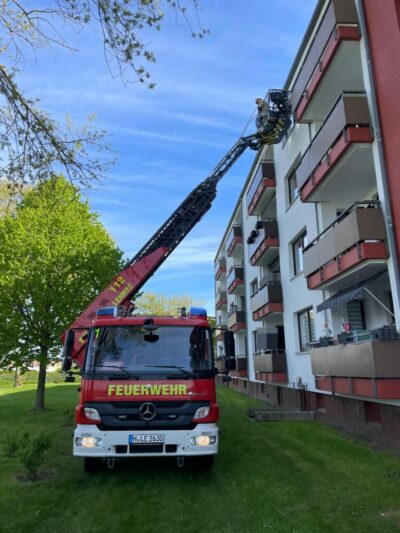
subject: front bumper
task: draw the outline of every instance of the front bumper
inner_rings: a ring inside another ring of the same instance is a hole
[[[102,431],[93,425],[78,425],[74,431],[73,444],[73,456],[107,458],[111,457],[118,458],[128,457],[177,456],[196,456],[213,455],[218,452],[218,427],[214,424],[198,424],[194,430],[149,430],[145,431],[141,430],[131,431]],[[164,444],[157,447],[150,447],[138,453],[133,446],[129,446],[129,435],[136,434],[146,434],[147,432],[156,435],[161,434],[165,436],[165,440]],[[204,446],[200,446],[191,444],[191,438],[206,435],[211,437],[215,437],[215,444]],[[95,447],[89,448],[77,445],[77,438],[92,437],[96,439],[101,439],[101,444]]]

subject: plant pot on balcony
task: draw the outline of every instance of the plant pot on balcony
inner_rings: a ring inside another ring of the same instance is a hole
[[[352,337],[352,333],[348,332],[342,332],[337,334],[337,338],[339,343],[342,344],[344,344],[349,343]]]
[[[375,330],[371,330],[371,335],[373,340],[394,340],[398,338],[398,334],[396,328],[392,326],[382,326],[384,327],[373,329]]]
[[[319,338],[319,346],[321,347],[325,347],[330,346],[332,341],[333,341],[333,338],[329,336],[324,336]]]

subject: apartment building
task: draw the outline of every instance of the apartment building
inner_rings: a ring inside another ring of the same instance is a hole
[[[284,87],[291,91],[293,126],[281,144],[263,148],[257,153],[222,239],[215,260],[216,316],[221,329],[217,337],[217,356],[224,356],[223,327],[234,333],[237,363],[230,386],[276,404],[315,410],[318,417],[352,432],[400,448],[400,300],[399,266],[400,258],[400,101],[400,4],[395,0],[320,0],[316,8]]]

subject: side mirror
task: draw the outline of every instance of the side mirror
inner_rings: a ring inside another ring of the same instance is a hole
[[[234,335],[231,331],[227,330],[225,331],[224,332],[224,339],[225,357],[228,358],[234,358],[235,356],[235,348]]]
[[[72,361],[71,357],[74,345],[75,339],[75,330],[70,329],[67,333],[64,345],[63,356],[62,371],[67,372],[71,369],[72,365]]]
[[[233,357],[225,357],[225,367],[227,371],[232,371],[236,370],[236,359]]]

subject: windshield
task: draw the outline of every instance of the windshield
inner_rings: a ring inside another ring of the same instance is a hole
[[[87,373],[94,373],[104,375],[116,375],[122,379],[131,377],[138,379],[142,374],[175,375],[182,377],[187,377],[213,370],[214,366],[210,331],[204,327],[181,326],[161,326],[153,331],[145,331],[143,327],[129,326],[108,326],[95,328],[91,330],[85,369]]]

